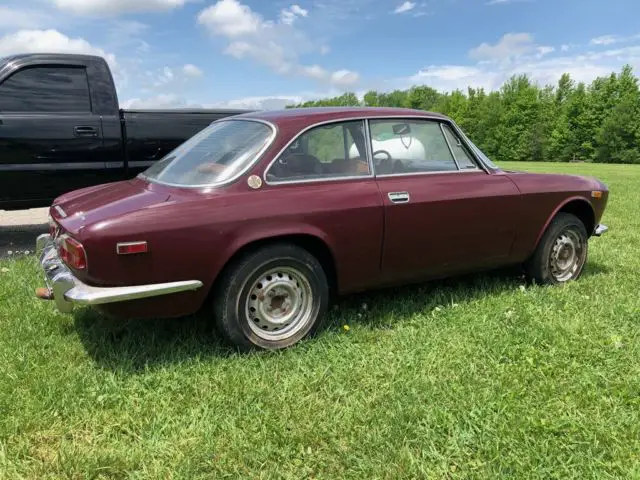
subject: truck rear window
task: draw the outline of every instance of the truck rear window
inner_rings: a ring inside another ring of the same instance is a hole
[[[210,186],[227,182],[242,174],[271,142],[275,134],[273,128],[267,124],[258,121],[233,119],[216,122],[194,136],[161,159],[140,175],[150,181],[172,185],[193,187]]]

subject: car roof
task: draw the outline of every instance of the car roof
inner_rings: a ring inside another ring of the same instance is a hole
[[[279,125],[289,124],[293,122],[302,129],[313,124],[352,118],[396,117],[417,117],[432,118],[448,120],[448,117],[438,113],[406,108],[376,107],[313,107],[311,108],[296,108],[277,110],[269,110],[253,112],[240,115],[233,118],[248,118],[267,121]]]

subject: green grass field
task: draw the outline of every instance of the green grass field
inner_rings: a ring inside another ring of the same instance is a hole
[[[509,168],[596,175],[612,190],[604,220],[611,232],[592,242],[587,270],[581,280],[560,288],[525,287],[517,272],[496,272],[343,299],[332,312],[328,327],[317,338],[285,352],[237,355],[223,347],[203,319],[124,323],[109,321],[87,309],[69,317],[55,312],[52,305],[35,299],[32,292],[40,284],[34,257],[0,262],[0,479],[116,478],[187,479],[238,478],[394,478],[640,478],[640,167],[575,164],[502,164]]]

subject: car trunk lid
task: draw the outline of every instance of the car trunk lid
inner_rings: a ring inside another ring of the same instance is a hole
[[[83,227],[105,220],[166,202],[169,198],[169,194],[162,190],[149,188],[147,183],[139,179],[105,184],[78,190],[61,196],[54,203],[50,212],[55,221],[61,225],[64,230],[72,234],[78,234]]]

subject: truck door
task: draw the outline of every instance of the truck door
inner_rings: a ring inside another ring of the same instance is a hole
[[[101,183],[97,177],[105,170],[101,116],[93,112],[86,66],[78,65],[35,64],[19,69],[0,80],[0,208],[25,208],[41,205],[68,191],[94,184]]]

